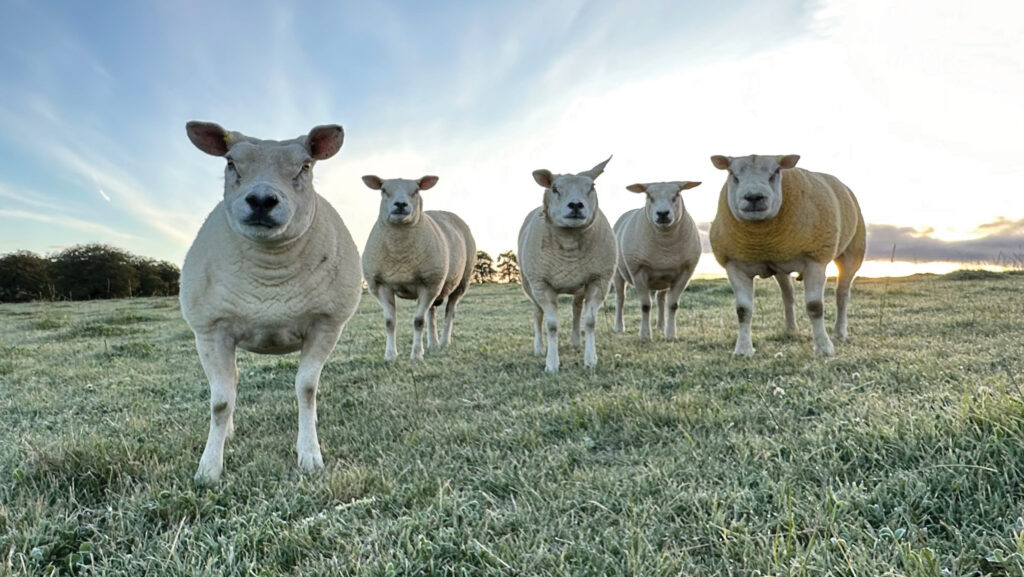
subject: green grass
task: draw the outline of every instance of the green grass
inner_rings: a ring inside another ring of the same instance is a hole
[[[411,304],[399,303],[399,363],[383,365],[383,322],[376,301],[366,295],[322,375],[319,433],[327,466],[322,474],[301,476],[295,467],[296,403],[292,385],[298,357],[241,354],[236,434],[228,441],[223,482],[209,489],[192,482],[208,429],[208,390],[191,337],[173,298],[0,306],[0,565],[0,575],[644,575],[1024,575],[1024,274],[962,275],[856,282],[850,316],[850,338],[830,361],[813,358],[807,319],[799,314],[799,337],[783,337],[781,305],[775,283],[758,282],[752,360],[730,358],[736,331],[731,293],[725,281],[695,281],[682,298],[678,342],[637,343],[638,304],[629,300],[626,335],[611,334],[612,300],[599,316],[597,370],[583,370],[582,353],[568,346],[568,303],[563,301],[562,373],[544,375],[542,358],[532,357],[531,308],[518,286],[473,286],[460,308],[454,348],[410,363]]]

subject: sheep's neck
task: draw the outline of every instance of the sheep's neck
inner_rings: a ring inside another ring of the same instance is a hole
[[[264,245],[245,240],[238,243],[237,249],[241,257],[239,273],[255,280],[262,286],[272,286],[284,284],[298,277],[310,274],[310,264],[320,261],[312,254],[316,249],[316,233],[322,226],[318,221],[318,214],[314,212],[312,223],[305,233],[294,239],[285,243]]]
[[[553,247],[564,252],[572,252],[579,251],[589,245],[588,241],[591,237],[594,229],[593,223],[585,227],[579,228],[567,228],[550,225],[547,228],[546,242],[545,245]]]

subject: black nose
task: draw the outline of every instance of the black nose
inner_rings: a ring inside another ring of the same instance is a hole
[[[244,198],[246,202],[254,212],[264,214],[270,212],[280,201],[276,194],[262,194],[251,193]]]
[[[394,206],[396,210],[403,211],[408,207],[408,203],[404,202],[394,202],[393,205]]]
[[[657,221],[662,222],[668,222],[670,213],[669,211],[656,211]]]
[[[575,211],[579,211],[583,209],[585,205],[581,202],[569,202],[567,205],[570,210]]]
[[[765,200],[765,195],[760,193],[750,193],[743,196],[743,199],[752,204],[761,202]]]

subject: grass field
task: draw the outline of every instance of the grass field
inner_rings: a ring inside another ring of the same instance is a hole
[[[694,282],[681,299],[679,341],[638,344],[639,305],[629,301],[626,335],[611,334],[611,299],[599,316],[597,370],[583,370],[581,352],[568,347],[568,303],[563,301],[562,372],[550,377],[532,351],[530,308],[518,286],[473,286],[460,308],[454,349],[410,363],[411,305],[399,304],[400,362],[383,365],[383,324],[377,303],[366,295],[325,369],[319,397],[320,433],[327,470],[302,477],[295,465],[296,404],[292,385],[298,356],[269,357],[241,353],[236,435],[228,441],[223,482],[211,489],[192,482],[208,429],[208,386],[175,298],[0,306],[0,574],[257,575],[1024,575],[1024,274],[963,274],[856,282],[848,342],[829,361],[812,357],[807,317],[799,313],[800,337],[783,337],[778,288],[759,281],[754,322],[755,358],[731,359],[736,328],[731,293],[725,280]]]

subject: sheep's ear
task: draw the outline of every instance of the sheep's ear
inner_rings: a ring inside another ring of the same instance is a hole
[[[730,157],[719,155],[715,155],[711,157],[712,164],[717,168],[721,170],[726,170],[730,167],[732,158]]]
[[[344,137],[344,133],[341,126],[335,124],[315,126],[306,137],[306,148],[312,158],[316,160],[323,160],[334,156],[340,149],[342,145]]]
[[[540,170],[535,170],[532,174],[535,181],[541,186],[546,188],[550,187],[553,182],[554,178],[552,174],[549,170],[545,169],[538,169]]]
[[[587,171],[577,174],[580,176],[586,176],[594,180],[603,173],[605,167],[612,157],[610,155],[609,158],[595,166],[591,169]]]
[[[677,182],[673,183],[678,186],[680,191],[690,189],[700,185],[702,183],[699,181],[683,181],[681,182]]]
[[[427,190],[433,187],[438,181],[439,177],[431,175],[426,176],[418,180],[418,186],[420,190]]]
[[[200,150],[210,155],[222,157],[226,155],[228,151],[231,138],[231,134],[218,124],[210,122],[195,121],[191,121],[186,124],[187,134],[191,142]]]
[[[366,175],[362,177],[362,180],[366,186],[372,189],[377,190],[382,190],[382,180],[375,175]]]
[[[626,187],[626,189],[632,192],[637,193],[642,193],[646,192],[646,185],[638,183],[636,184],[632,184]]]
[[[800,157],[799,155],[784,155],[777,158],[778,163],[781,169],[791,169],[795,167]]]

